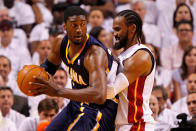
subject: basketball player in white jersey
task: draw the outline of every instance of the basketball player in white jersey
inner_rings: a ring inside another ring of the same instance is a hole
[[[138,14],[131,10],[125,10],[119,13],[118,13],[116,17],[113,22],[114,38],[115,36],[116,42],[114,48],[117,49],[124,48],[124,51],[120,54],[118,58],[119,62],[119,66],[117,70],[117,75],[114,82],[109,84],[107,90],[107,98],[112,98],[119,93],[120,102],[119,102],[117,114],[115,122],[117,131],[154,131],[154,120],[151,114],[152,114],[151,110],[149,106],[149,100],[153,86],[155,69],[155,61],[151,52],[146,46],[140,44],[142,33],[142,21]]]

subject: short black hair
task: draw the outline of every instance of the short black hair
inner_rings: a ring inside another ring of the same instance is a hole
[[[178,29],[178,27],[182,24],[189,24],[191,27],[192,32],[194,30],[194,26],[192,22],[187,20],[182,19],[182,20],[176,23],[176,29]]]
[[[137,13],[132,10],[124,10],[120,12],[116,15],[119,16],[123,16],[126,20],[126,25],[128,26],[134,24],[136,25],[136,30],[133,36],[132,41],[137,33],[138,41],[139,42],[141,43],[142,33],[142,22],[141,18]]]
[[[13,90],[8,86],[1,86],[0,89],[0,91],[3,90],[5,91],[6,90],[10,91],[13,96]]]
[[[64,11],[66,10],[69,4],[68,4],[64,2],[59,2],[61,3],[58,3],[52,6],[52,13],[56,12],[55,11],[59,12]]]
[[[83,15],[86,17],[87,20],[87,14],[85,10],[78,6],[71,6],[67,8],[64,12],[64,22],[66,23],[68,19],[68,17],[76,15],[76,16]]]
[[[90,32],[90,35],[97,39],[98,39],[98,37],[100,34],[103,29],[104,31],[104,28],[102,27],[99,26],[92,28]]]
[[[41,100],[38,105],[38,112],[40,113],[44,111],[48,111],[54,109],[57,114],[59,110],[59,109],[58,105],[56,101],[52,99],[44,98],[46,99]]]

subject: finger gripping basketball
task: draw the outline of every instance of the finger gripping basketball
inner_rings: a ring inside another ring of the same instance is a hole
[[[35,79],[32,77],[36,76],[34,77],[38,76],[44,79],[44,80],[48,80],[49,78],[49,76],[47,72],[42,67],[35,65],[27,65],[25,66],[18,72],[17,77],[17,83],[20,90],[25,94],[29,96],[30,96],[34,95],[30,92],[29,91],[30,89],[34,89],[38,88],[38,87],[33,86],[28,83],[31,82],[35,82]]]

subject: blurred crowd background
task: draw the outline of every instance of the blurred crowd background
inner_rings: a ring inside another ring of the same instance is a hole
[[[115,40],[112,35],[112,29],[113,19],[118,12],[127,9],[131,9],[137,12],[140,16],[143,22],[143,34],[142,43],[150,48],[156,60],[156,72],[154,85],[150,102],[150,106],[152,110],[154,119],[156,120],[156,129],[170,130],[170,129],[178,126],[176,116],[181,113],[186,113],[189,119],[196,118],[196,28],[196,0],[0,0],[0,131],[42,131],[61,109],[65,107],[69,101],[68,99],[51,97],[44,95],[33,97],[24,95],[19,89],[16,82],[17,72],[25,65],[33,64],[40,65],[47,57],[50,52],[55,37],[60,34],[67,34],[63,28],[64,20],[64,11],[68,6],[77,5],[85,9],[88,14],[88,19],[87,32],[103,43],[106,47],[112,50],[113,54],[116,58],[122,50],[113,50]],[[62,64],[54,76],[54,79],[59,88],[71,88],[71,81],[67,75]]]

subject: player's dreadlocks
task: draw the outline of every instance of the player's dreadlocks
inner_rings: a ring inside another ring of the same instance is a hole
[[[133,36],[132,40],[134,39],[136,34],[137,34],[139,44],[140,42],[141,44],[142,30],[142,21],[139,15],[135,12],[131,10],[125,10],[120,12],[116,15],[118,16],[122,16],[125,17],[126,21],[126,25],[128,26],[134,24],[136,25],[136,30]]]

